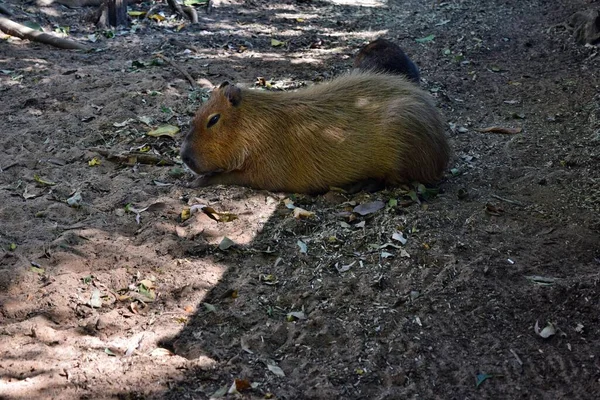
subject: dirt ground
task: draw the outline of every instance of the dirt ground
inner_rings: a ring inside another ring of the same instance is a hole
[[[166,21],[135,19],[133,28],[108,35],[83,19],[92,9],[7,1],[16,21],[35,21],[48,31],[69,25],[70,37],[100,50],[91,52],[62,50],[4,36],[0,44],[0,125],[0,397],[4,399],[207,399],[213,397],[256,399],[593,399],[600,391],[600,58],[597,46],[577,44],[567,21],[574,12],[598,9],[598,2],[579,0],[407,1],[220,1],[192,27],[159,3],[132,5],[131,10],[165,11]],[[436,197],[416,196],[412,187],[353,195],[302,196],[232,187],[187,188],[193,176],[183,169],[177,155],[181,137],[151,137],[147,132],[166,123],[185,130],[208,90],[199,87],[227,80],[252,87],[260,76],[279,90],[314,84],[347,71],[359,46],[381,35],[399,43],[421,69],[422,87],[431,93],[448,122],[447,132],[454,154]],[[183,221],[183,210],[199,203],[239,218],[219,223],[200,211]],[[354,206],[381,200],[385,207],[363,216],[352,212]],[[196,90],[173,65],[155,57],[158,52],[192,75]],[[523,129],[514,135],[479,131],[491,126]],[[294,219],[291,203],[315,214],[311,218]]]

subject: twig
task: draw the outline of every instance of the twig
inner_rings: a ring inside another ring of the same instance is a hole
[[[502,201],[512,204],[522,206],[524,206],[524,204],[518,201],[516,201],[504,198],[494,194],[490,196],[492,197]]]
[[[89,150],[97,153],[101,155],[110,161],[111,161],[126,165],[134,165],[138,163],[143,164],[155,165],[164,166],[174,165],[175,163],[171,160],[150,154],[142,153],[137,153],[115,154],[107,150],[98,148],[90,148]]]
[[[479,132],[486,133],[491,133],[510,134],[517,134],[522,132],[522,128],[521,127],[513,128],[496,126],[492,126],[490,127],[479,129],[475,129]]]
[[[185,76],[185,77],[189,82],[191,84],[192,88],[196,88],[196,83],[192,77],[183,69],[173,62],[173,61],[159,53],[160,54],[156,54],[156,57],[158,57],[162,59]]]
[[[513,349],[509,349],[509,350],[513,355],[516,359],[520,366],[523,366],[523,362],[522,361],[515,351]]]

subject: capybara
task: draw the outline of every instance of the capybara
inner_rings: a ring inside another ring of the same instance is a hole
[[[213,91],[210,97],[196,113],[190,130],[182,141],[181,158],[188,167],[198,174],[209,174],[200,179],[200,186],[215,184],[232,184],[267,190],[314,194],[326,192],[331,187],[344,188],[362,181],[370,182],[378,181],[385,185],[393,185],[413,181],[424,183],[434,182],[440,178],[449,158],[449,148],[444,132],[444,124],[429,95],[401,76],[356,71],[330,81],[295,91],[283,92],[243,89],[225,82]]]
[[[369,70],[379,72],[398,74],[403,75],[418,84],[420,80],[420,75],[417,67],[398,45],[388,40],[382,38],[378,38],[364,46],[357,54],[354,60],[354,67],[363,70]]]

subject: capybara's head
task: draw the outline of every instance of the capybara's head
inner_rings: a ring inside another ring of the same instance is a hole
[[[239,135],[239,110],[242,100],[242,93],[240,88],[225,82],[212,92],[211,96],[198,110],[193,120],[191,129],[184,138],[180,152],[182,160],[190,169],[199,174],[235,170],[240,168],[245,160],[246,154],[243,137]]]

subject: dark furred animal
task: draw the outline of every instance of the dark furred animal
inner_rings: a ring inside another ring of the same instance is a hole
[[[197,112],[191,129],[182,142],[181,159],[197,174],[213,174],[204,177],[200,185],[230,184],[270,190],[303,193],[322,193],[333,187],[345,187],[363,181],[378,181],[387,185],[395,185],[409,181],[434,182],[440,178],[449,158],[449,148],[444,132],[444,124],[429,95],[400,76],[374,73],[354,72],[328,82],[291,92],[272,92],[239,88],[226,82],[214,90],[209,99]]]
[[[418,84],[420,79],[419,71],[417,67],[398,45],[386,39],[379,38],[364,46],[357,54],[354,60],[354,67],[363,70],[368,70],[380,72],[404,75],[411,80]]]

